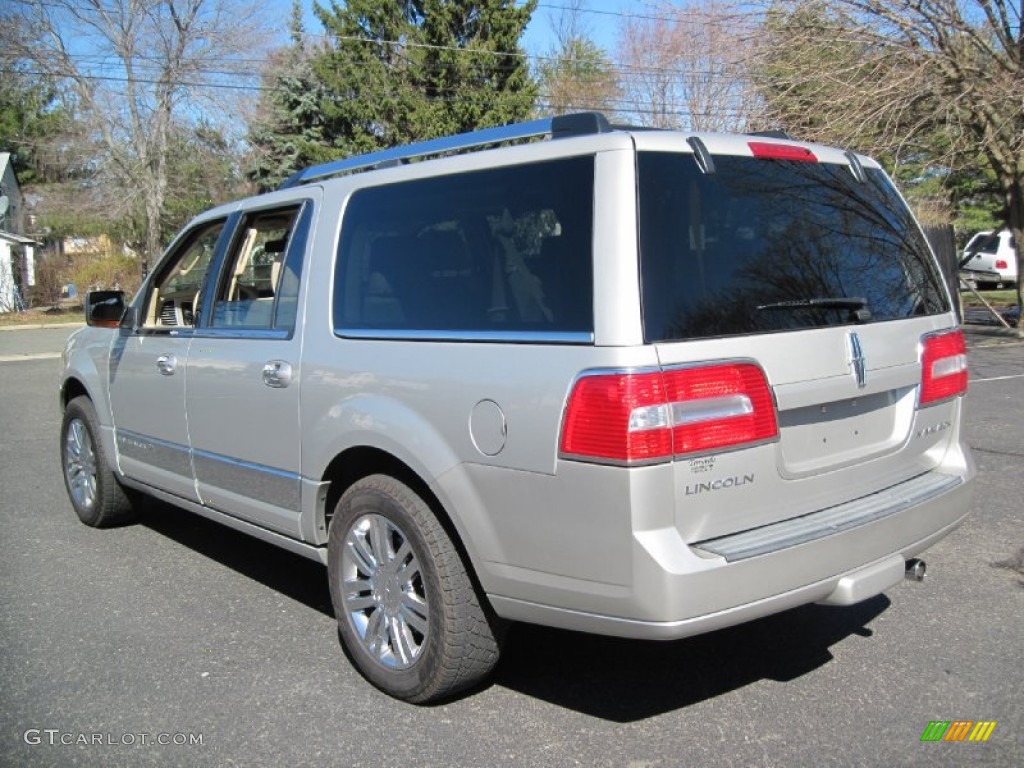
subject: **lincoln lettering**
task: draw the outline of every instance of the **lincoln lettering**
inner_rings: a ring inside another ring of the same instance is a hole
[[[723,478],[708,482],[697,483],[692,485],[688,485],[685,492],[686,496],[697,495],[708,492],[745,485],[754,482],[755,477],[753,473],[740,476],[736,476]]]

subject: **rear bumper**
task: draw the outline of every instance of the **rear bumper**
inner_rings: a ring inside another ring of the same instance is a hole
[[[1016,273],[1007,272],[1003,273],[993,270],[984,270],[962,269],[958,274],[961,279],[968,280],[972,280],[976,282],[996,283],[1017,284],[1017,277]]]
[[[716,630],[809,603],[846,604],[871,597],[892,585],[896,561],[914,557],[950,533],[967,516],[973,490],[973,466],[955,483],[949,483],[945,491],[875,519],[800,543],[732,560],[687,545],[673,528],[635,532],[633,549],[634,581],[630,587],[592,584],[590,589],[576,592],[572,608],[493,594],[489,596],[496,611],[506,618],[576,630],[623,637],[670,640]]]

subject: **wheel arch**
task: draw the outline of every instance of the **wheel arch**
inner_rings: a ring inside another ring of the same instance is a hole
[[[321,478],[328,486],[322,511],[324,532],[328,531],[337,504],[344,492],[362,478],[376,474],[388,475],[404,483],[422,498],[446,532],[456,548],[477,591],[479,599],[491,610],[484,590],[481,585],[471,539],[428,481],[402,459],[383,449],[371,446],[362,445],[348,448],[337,455],[328,465]]]
[[[61,378],[59,404],[62,412],[75,397],[84,395],[90,399],[97,414],[101,427],[108,428],[114,426],[108,392],[109,382],[106,373],[110,342],[106,339],[87,336],[80,331],[70,336],[65,352],[65,362]],[[82,329],[89,332],[95,329]]]
[[[62,412],[72,400],[80,396],[86,396],[91,400],[95,400],[85,384],[76,376],[68,376],[62,383],[60,391],[60,405]]]
[[[106,373],[110,342],[107,335],[93,333],[97,329],[83,328],[70,336],[64,354],[64,364],[59,387],[58,404],[62,414],[74,399],[81,396],[88,398],[95,412],[98,423],[99,434],[97,438],[103,445],[113,472],[120,478],[119,456],[114,435],[114,422],[109,395],[109,383]]]

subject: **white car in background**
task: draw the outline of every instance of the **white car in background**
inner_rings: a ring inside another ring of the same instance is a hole
[[[968,242],[962,255],[960,269],[961,277],[972,281],[980,287],[990,285],[997,288],[1017,284],[1018,274],[1015,244],[1012,234],[1009,230],[1005,229],[998,232],[985,231],[975,234]]]

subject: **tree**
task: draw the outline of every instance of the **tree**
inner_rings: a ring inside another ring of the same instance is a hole
[[[742,24],[737,24],[737,9],[726,0],[709,0],[702,4],[680,8],[667,4],[659,6],[656,15],[630,18],[625,24],[619,43],[618,60],[625,111],[631,111],[641,124],[662,128],[681,128],[706,131],[746,131],[758,123],[760,104],[747,69],[750,41]]]
[[[97,175],[125,194],[125,203],[140,201],[144,210],[145,253],[151,259],[160,254],[169,192],[176,180],[171,177],[171,155],[177,125],[191,124],[199,106],[213,91],[203,87],[214,79],[246,71],[245,59],[259,50],[262,33],[249,0],[15,0],[9,6],[0,33],[0,40],[7,62],[21,62],[39,74],[68,85],[90,138],[103,152],[90,160]],[[89,65],[98,58],[106,63],[100,71]]]
[[[298,170],[330,158],[326,148],[329,143],[325,136],[321,107],[328,95],[322,83],[315,75],[312,64],[313,53],[303,27],[301,6],[298,0],[293,0],[289,46],[272,53],[262,78],[262,88],[254,116],[249,125],[248,142],[251,148],[246,160],[246,175],[263,190],[273,189]]]
[[[598,45],[586,37],[573,37],[564,41],[543,60],[539,67],[539,77],[544,111],[554,114],[564,114],[577,111],[598,111],[606,113],[614,112],[619,91],[612,62]]]
[[[62,102],[60,92],[51,82],[27,72],[15,62],[3,64],[0,76],[3,86],[0,90],[0,150],[12,152],[15,169],[22,185],[62,176],[67,164],[61,138],[69,128],[70,114]],[[0,25],[5,20],[0,16]]]
[[[198,122],[186,124],[176,120],[170,135],[169,144],[168,178],[175,180],[168,187],[161,233],[162,242],[167,243],[194,216],[204,210],[239,197],[252,191],[243,178],[238,161],[238,152],[223,128],[201,118]]]
[[[964,173],[979,178],[978,170],[986,166],[999,190],[1003,219],[1016,236],[1019,268],[1024,241],[1024,36],[1021,26],[1021,11],[1004,0],[919,0],[780,0],[769,18],[760,55],[767,78],[763,92],[779,123],[811,139],[855,147],[889,159],[898,168],[907,162],[961,179]]]
[[[348,0],[344,5],[316,6],[316,11],[327,32],[330,45],[313,56],[313,70],[328,93],[322,104],[323,130],[334,158],[405,143],[521,120],[531,112],[537,93],[518,42],[536,3],[532,0],[519,7],[511,0]]]
[[[562,9],[556,25],[556,44],[541,61],[538,67],[541,111],[558,115],[578,111],[596,111],[611,113],[615,111],[619,89],[613,64],[604,50],[593,41],[581,20],[582,0],[572,0],[571,4]]]

